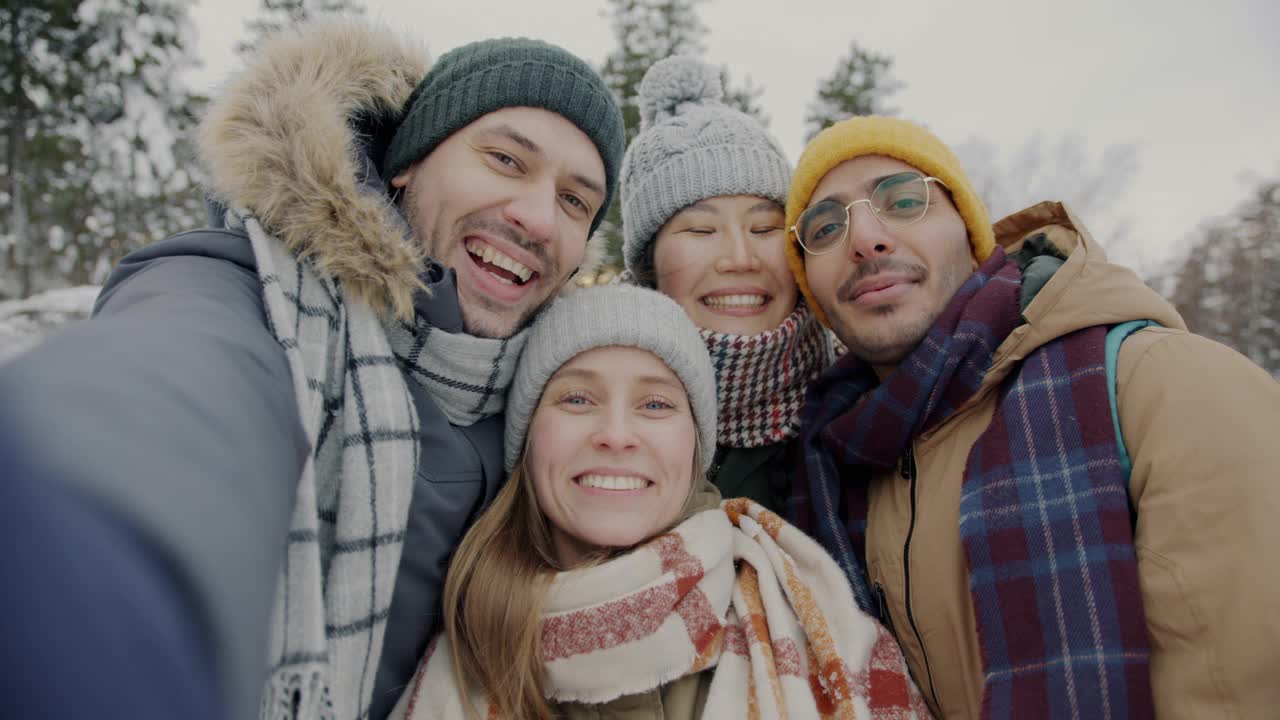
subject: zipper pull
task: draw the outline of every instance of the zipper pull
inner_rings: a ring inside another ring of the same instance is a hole
[[[907,480],[915,480],[917,471],[914,449],[912,445],[908,445],[903,454],[900,464],[900,473],[901,477]]]
[[[877,606],[877,611],[881,622],[897,641],[897,635],[887,604],[886,596],[883,588],[880,583],[873,584],[873,592]]]
[[[713,456],[713,461],[710,467],[706,473],[707,480],[716,485],[719,486],[716,481],[722,465],[723,461],[728,449],[728,446],[718,446]]]

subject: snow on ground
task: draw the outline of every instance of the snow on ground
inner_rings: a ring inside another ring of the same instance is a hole
[[[101,288],[97,286],[81,286],[47,291],[23,300],[0,302],[0,363],[34,346],[57,329],[65,325],[88,317]]]

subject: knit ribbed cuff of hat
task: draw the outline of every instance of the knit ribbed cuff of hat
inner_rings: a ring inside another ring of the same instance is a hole
[[[624,240],[624,258],[626,265],[638,277],[650,277],[652,268],[645,268],[645,253],[663,226],[677,213],[695,203],[708,198],[736,195],[757,196],[772,200],[784,206],[791,172],[785,159],[771,148],[739,144],[726,144],[700,148],[674,155],[646,174],[641,182],[624,188],[623,208]]]
[[[507,399],[504,464],[510,473],[523,451],[530,423],[548,381],[567,361],[588,350],[611,346],[634,347],[652,352],[672,370],[685,387],[701,444],[704,473],[712,464],[716,439],[716,378],[707,350],[696,327],[677,303],[658,292],[634,286],[614,285],[577,290],[555,301],[533,325]]]
[[[603,219],[616,190],[616,180],[623,152],[625,133],[620,108],[599,74],[581,59],[557,46],[526,38],[499,38],[472,43],[444,54],[407,100],[405,113],[389,145],[383,167],[383,176],[389,180],[421,159],[452,134],[488,113],[511,107],[542,108],[565,117],[589,137],[600,154],[605,168],[606,198],[591,224],[592,233]]]

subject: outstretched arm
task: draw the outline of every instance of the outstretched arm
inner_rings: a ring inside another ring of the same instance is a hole
[[[307,449],[284,354],[267,329],[249,243],[243,236],[225,231],[203,231],[179,236],[140,251],[124,261],[107,284],[93,319],[68,329],[0,369],[0,444],[23,449],[23,465],[6,469],[39,481],[34,490],[51,494],[67,492],[96,523],[130,541],[84,547],[88,558],[100,553],[103,565],[118,561],[149,568],[159,586],[172,588],[174,600],[191,612],[190,621],[200,627],[233,715],[242,716],[260,692],[266,634],[276,575],[284,550],[296,485]],[[128,661],[127,648],[118,648],[117,660]],[[97,649],[109,663],[114,657],[104,648]]]

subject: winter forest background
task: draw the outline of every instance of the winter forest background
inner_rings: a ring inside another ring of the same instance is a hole
[[[184,84],[186,71],[198,65],[191,0],[6,0],[0,15],[0,359],[28,346],[51,327],[85,315],[97,286],[121,257],[142,245],[204,223],[205,213],[191,137],[208,99]],[[1242,179],[1234,206],[1204,207],[1202,219],[1186,229],[1175,253],[1138,267],[1146,281],[1172,301],[1194,331],[1229,344],[1280,378],[1280,157],[1274,157],[1272,176]],[[1126,200],[1141,157],[1133,145],[1091,147],[1078,136],[1049,137],[1036,135],[1010,157],[993,151],[992,139],[976,136],[953,142],[994,219],[1042,199],[1063,199],[1080,213],[1109,252],[1133,242],[1129,220],[1137,212]],[[678,53],[703,54],[712,31],[699,15],[708,0],[582,0],[607,19],[615,44],[599,68],[623,105],[629,140],[639,128],[636,92],[645,70],[656,60]],[[780,138],[794,146],[834,121],[855,114],[901,114],[895,96],[913,80],[896,72],[894,58],[871,49],[854,37],[835,66],[797,79],[815,88],[804,113],[805,138]],[[231,43],[246,57],[266,33],[325,13],[363,14],[368,11],[359,0],[262,0],[258,14]],[[771,108],[761,107],[762,86],[726,67],[723,72],[729,102],[769,123]],[[615,265],[621,240],[616,204],[602,230]]]

